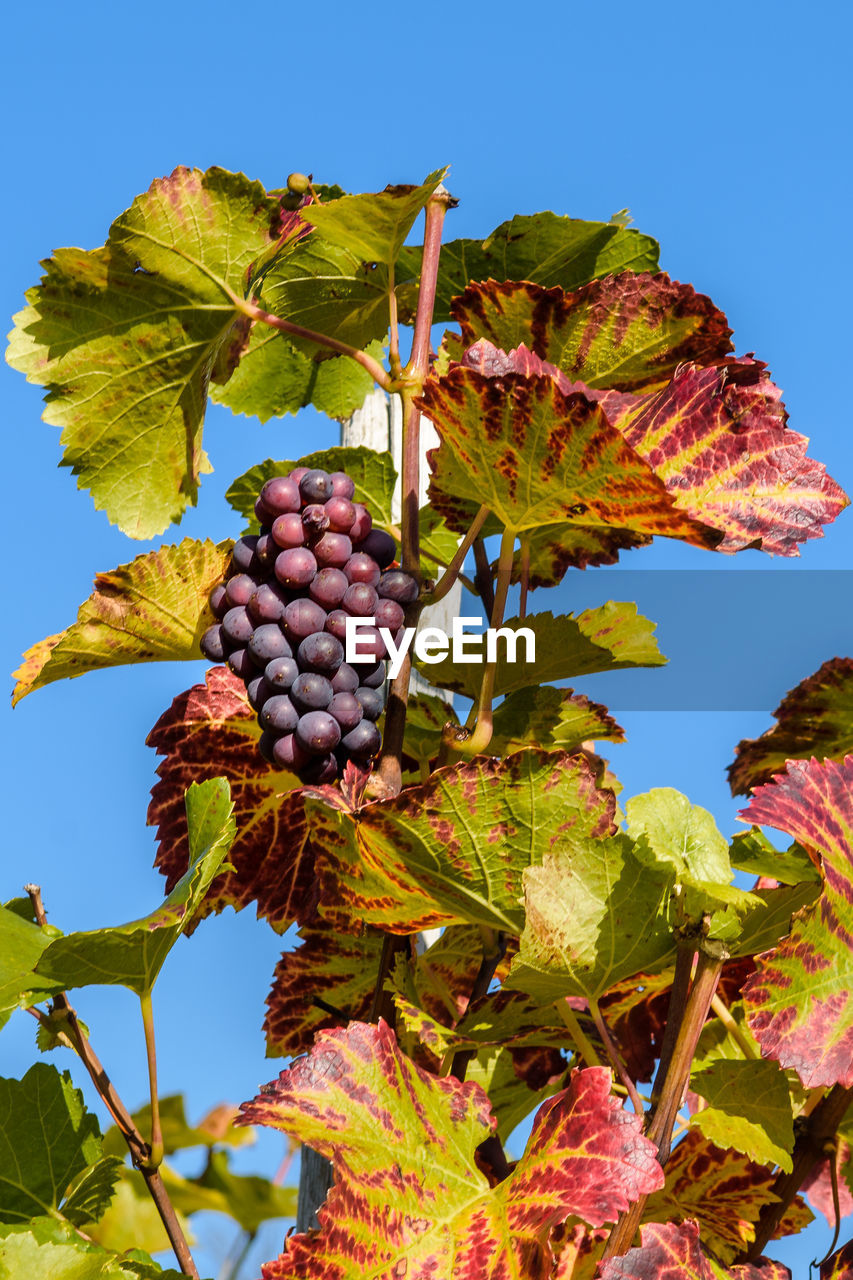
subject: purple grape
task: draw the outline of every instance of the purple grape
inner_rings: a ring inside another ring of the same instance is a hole
[[[325,623],[325,630],[336,638],[343,644],[346,638],[346,622],[349,615],[343,609],[335,609],[330,612]]]
[[[227,664],[234,674],[247,683],[257,674],[257,670],[252,660],[247,648],[239,648],[232,651],[227,658]]]
[[[288,692],[299,674],[299,669],[295,659],[283,657],[274,659],[265,667],[264,676],[276,692]]]
[[[238,540],[235,544],[232,553],[232,561],[241,573],[251,574],[256,573],[259,567],[256,551],[258,539],[257,535],[247,535]]]
[[[364,583],[373,587],[378,585],[381,575],[380,568],[370,555],[359,551],[354,553],[342,568],[344,573],[350,583]]]
[[[226,638],[234,645],[247,645],[252,636],[254,629],[254,625],[245,607],[239,606],[228,610],[224,616],[221,625]]]
[[[317,538],[329,528],[330,522],[324,505],[319,503],[313,503],[306,506],[302,513],[301,519],[306,539],[312,541]]]
[[[310,762],[311,756],[297,743],[294,733],[276,737],[272,750],[273,762],[280,767],[295,772],[301,770]]]
[[[419,592],[419,586],[416,580],[410,575],[401,570],[391,570],[382,574],[377,591],[381,597],[394,600],[401,604],[409,603],[417,599]]]
[[[380,599],[373,612],[377,627],[384,627],[396,633],[404,622],[404,611],[402,606],[394,600],[388,599]]]
[[[330,474],[330,479],[332,488],[332,492],[335,497],[341,497],[350,500],[352,499],[355,491],[355,482],[344,472],[338,471]]]
[[[273,523],[270,535],[277,547],[283,549],[289,549],[303,546],[305,542],[305,530],[303,526],[301,515],[297,513],[289,513],[279,516]]]
[[[353,695],[361,705],[366,720],[375,721],[381,714],[384,709],[384,696],[380,690],[363,686],[360,686]]]
[[[332,496],[332,483],[329,474],[321,469],[311,469],[304,474],[299,482],[299,489],[302,500],[305,504],[323,503]]]
[[[257,624],[277,622],[283,617],[285,607],[288,602],[288,596],[277,582],[260,585],[250,598],[246,607],[251,618]]]
[[[205,658],[212,662],[219,663],[223,662],[227,655],[226,638],[223,633],[222,627],[217,623],[206,630],[200,639],[200,649]]]
[[[275,659],[284,657],[289,658],[293,657],[293,650],[278,624],[274,622],[265,624],[256,628],[248,644],[248,650],[259,668],[265,669],[268,664]]]
[[[343,572],[339,569],[328,567],[319,571],[309,587],[309,597],[325,609],[330,609],[340,604],[349,584]]]
[[[376,628],[360,626],[357,631],[357,648],[360,655],[364,655],[354,660],[350,658],[350,663],[359,667],[369,664],[372,670],[376,661],[387,656],[386,646],[380,634]]]
[[[372,519],[366,508],[361,504],[355,502],[356,517],[350,530],[350,537],[353,543],[360,543],[367,537],[372,528]]]
[[[327,755],[315,757],[300,769],[299,776],[305,782],[317,785],[333,782],[337,779],[339,770],[336,758],[332,753]]]
[[[324,710],[312,710],[303,715],[299,720],[295,730],[295,735],[297,743],[312,754],[325,754],[333,751],[341,740],[341,729],[336,720]]]
[[[342,693],[353,693],[360,683],[359,674],[348,664],[344,662],[338,669],[331,681],[331,685],[335,695]]]
[[[335,532],[348,533],[354,522],[356,513],[354,504],[347,499],[340,497],[332,497],[325,504],[324,508],[328,523],[328,527]]]
[[[326,532],[311,546],[317,562],[320,566],[327,566],[342,568],[346,564],[352,553],[352,545],[349,537],[344,534]]]
[[[374,689],[378,689],[382,687],[386,681],[387,675],[386,667],[384,661],[379,661],[371,671],[364,668],[360,668],[359,673],[359,683],[364,687]]]
[[[225,583],[218,583],[212,590],[209,597],[209,604],[212,611],[217,618],[221,619],[230,607],[226,599]]]
[[[263,728],[269,729],[279,733],[292,733],[295,729],[300,716],[287,694],[274,694],[265,701],[259,713],[259,721]]]
[[[256,675],[247,683],[247,695],[249,703],[255,711],[259,711],[267,699],[275,695],[276,691],[264,675]]]
[[[375,560],[380,569],[385,569],[395,560],[397,552],[396,544],[392,536],[383,530],[372,529],[359,545],[359,551]]]
[[[327,632],[317,632],[306,637],[300,644],[297,651],[296,658],[301,671],[313,671],[329,676],[335,673],[343,662],[344,652],[343,646],[339,640]]]
[[[285,608],[282,625],[288,636],[297,643],[316,632],[323,632],[327,618],[326,611],[318,603],[306,598],[299,598],[290,602]]]
[[[255,579],[247,574],[240,574],[229,579],[225,585],[225,596],[229,608],[246,606],[257,588],[257,583]]]
[[[364,714],[362,705],[352,692],[341,692],[335,694],[327,709],[329,714],[333,716],[339,724],[343,733],[346,733],[355,727],[361,720]]]
[[[261,754],[268,763],[273,766],[276,764],[275,753],[275,748],[277,740],[277,735],[269,731],[265,731],[261,733],[258,743],[258,746]]]
[[[275,560],[281,549],[272,536],[271,532],[260,534],[256,546],[256,557],[262,570],[268,573],[273,571]]]
[[[325,677],[316,673],[300,673],[293,682],[290,691],[290,696],[294,704],[300,712],[307,712],[317,710],[324,710],[330,703],[334,695],[330,681]]]
[[[254,514],[256,519],[261,527],[261,533],[268,529],[275,517],[276,513],[270,510],[259,496],[256,500],[254,506]]]
[[[349,615],[364,617],[373,616],[379,600],[376,590],[371,586],[365,583],[357,582],[348,587],[342,601],[342,606]]]
[[[309,585],[317,571],[318,565],[314,555],[306,548],[301,547],[281,551],[276,559],[274,569],[276,577],[283,586],[298,589]]]
[[[284,513],[299,512],[301,505],[299,487],[292,477],[276,476],[268,480],[263,486],[260,493],[260,500],[273,515],[273,519]]]
[[[303,477],[308,473],[309,468],[305,466],[300,466],[291,470],[289,474],[290,479],[299,486]]]
[[[340,746],[345,749],[348,754],[359,760],[365,760],[376,756],[380,748],[381,742],[381,735],[373,722],[364,718],[356,727],[345,735],[341,740]]]

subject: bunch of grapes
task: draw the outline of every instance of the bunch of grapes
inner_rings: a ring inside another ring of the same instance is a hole
[[[269,763],[290,770],[306,782],[323,783],[336,779],[348,759],[365,764],[377,756],[382,740],[375,722],[383,711],[387,652],[379,628],[387,628],[398,638],[403,625],[405,605],[418,597],[417,580],[392,565],[397,548],[386,532],[373,529],[370,513],[354,500],[355,484],[346,474],[299,466],[288,474],[266,481],[254,506],[261,534],[241,538],[234,547],[229,574],[211,593],[210,605],[218,621],[202,636],[201,651],[210,661],[225,662],[246,684],[248,698],[261,724],[260,750]],[[358,649],[370,656],[355,664],[344,662],[346,617],[375,618],[375,626],[358,628]]]

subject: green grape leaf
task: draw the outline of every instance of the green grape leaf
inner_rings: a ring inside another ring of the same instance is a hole
[[[497,1134],[502,1143],[506,1143],[513,1131],[535,1109],[566,1086],[567,1063],[556,1050],[534,1050],[538,1072],[534,1071],[534,1085],[529,1084],[520,1074],[517,1064],[517,1056],[512,1050],[498,1046],[480,1048],[468,1064],[464,1079],[479,1085],[488,1096],[491,1110],[497,1124]]]
[[[508,353],[523,345],[573,379],[593,388],[612,388],[624,391],[652,390],[665,386],[680,365],[690,360],[705,365],[716,363],[732,351],[731,332],[724,316],[705,295],[697,294],[691,286],[671,281],[667,274],[625,272],[591,282],[570,293],[529,283],[487,281],[470,285],[452,304],[452,319],[460,324],[462,344],[467,348],[482,338]]]
[[[331,418],[340,420],[349,416],[361,406],[374,385],[371,375],[357,362],[345,355],[316,360],[295,346],[281,331],[256,321],[252,326],[246,347],[232,376],[222,385],[211,384],[210,396],[213,401],[224,405],[236,413],[257,416],[262,422],[297,411],[310,404]],[[367,345],[368,353],[381,362],[384,346],[378,341]]]
[[[40,997],[37,993],[51,994],[57,990],[55,984],[48,982],[40,985],[34,974],[35,967],[43,952],[53,940],[61,936],[61,931],[54,926],[48,925],[43,928],[29,921],[7,906],[0,906],[0,1013],[31,1004]]]
[[[654,866],[637,857],[631,839],[621,832],[611,838],[586,841],[575,839],[524,872],[525,926],[507,984],[544,1002],[572,995],[596,1000],[609,988],[625,978],[672,962],[676,943],[669,926],[667,910],[674,877],[665,863]]]
[[[574,289],[597,277],[626,270],[655,271],[658,265],[658,244],[648,236],[610,224],[570,218],[545,211],[532,215],[519,215],[499,225],[485,240],[463,239],[449,241],[443,245],[439,265],[434,323],[445,323],[451,320],[451,299],[463,292],[469,282],[491,279],[531,281],[546,287],[557,286],[565,290]],[[402,281],[406,273],[413,279],[420,274],[422,251],[420,245],[402,249],[397,273]]]
[[[106,1155],[88,1167],[77,1177],[68,1193],[61,1210],[63,1217],[72,1224],[79,1226],[98,1221],[110,1206],[123,1165],[123,1160],[115,1156]]]
[[[509,649],[505,641],[498,638],[495,695],[508,694],[520,689],[602,671],[641,666],[659,666],[666,662],[654,638],[654,624],[638,613],[635,603],[611,602],[575,615],[553,615],[548,612],[508,620],[502,626],[512,632],[526,627],[535,636],[535,660],[529,660],[529,650],[523,634],[516,638],[515,662],[507,661]],[[451,652],[438,662],[421,664],[426,678],[435,685],[475,698],[479,695],[483,667],[477,663],[455,663]]]
[[[732,875],[728,852],[728,843],[718,830],[712,815],[700,806],[691,804],[687,797],[673,788],[656,788],[629,800],[626,805],[627,833],[643,848],[648,848],[655,865],[668,864],[678,879],[688,874],[696,879],[728,885]]]
[[[755,1225],[763,1207],[777,1200],[773,1192],[774,1174],[767,1168],[732,1150],[724,1151],[714,1146],[696,1129],[691,1129],[674,1149],[666,1168],[666,1185],[648,1198],[644,1212],[644,1222],[696,1220],[703,1243],[723,1264],[729,1264],[755,1240]],[[795,1200],[780,1225],[779,1234],[793,1234],[804,1228],[813,1217],[800,1200]]]
[[[142,996],[150,991],[170,950],[198,910],[210,884],[217,874],[234,838],[235,827],[228,783],[225,778],[216,778],[202,783],[193,783],[186,792],[186,808],[190,849],[190,868],[162,904],[147,916],[124,925],[94,931],[69,934],[51,943],[39,960],[37,972],[67,989],[96,984],[120,984]]]
[[[64,1224],[47,1217],[36,1217],[25,1225],[0,1227],[0,1280],[120,1280],[184,1280],[182,1274],[173,1269],[164,1270],[138,1248],[132,1248],[119,1254],[84,1240]]]
[[[821,880],[820,872],[806,851],[794,842],[784,853],[778,850],[759,828],[754,826],[751,831],[735,833],[730,843],[730,859],[733,867],[759,877],[769,877],[790,886]]]
[[[615,798],[611,790],[597,788],[592,770],[585,758],[528,749],[501,761],[485,756],[437,770],[425,784],[408,788],[392,800],[372,803],[352,812],[344,809],[337,791],[305,802],[311,838],[318,852],[321,913],[378,926],[390,932],[405,933],[463,921],[516,934],[523,925],[522,871],[571,838],[604,834],[613,829]]]
[[[777,723],[758,738],[742,740],[737,746],[735,761],[727,768],[732,794],[748,794],[753,787],[770,782],[774,775],[783,773],[788,759],[811,758],[839,760],[853,752],[853,659],[837,657],[828,661],[788,693],[773,714]]]
[[[368,509],[377,527],[387,529],[392,523],[391,504],[397,476],[390,453],[375,451],[362,446],[351,447],[346,446],[311,452],[298,460],[276,461],[269,459],[254,466],[233,482],[226,493],[226,498],[233,508],[248,521],[251,529],[257,533],[258,526],[254,516],[254,504],[264,483],[271,477],[286,474],[298,465],[324,469],[330,472],[341,470],[349,475],[355,486],[354,501],[364,504]]]
[[[492,1189],[474,1162],[475,1148],[493,1132],[487,1097],[478,1085],[430,1075],[403,1055],[386,1023],[375,1026],[357,1023],[344,1030],[322,1034],[309,1056],[300,1060],[242,1109],[248,1121],[281,1128],[334,1160],[335,1184],[319,1214],[321,1231],[287,1238],[283,1255],[265,1267],[266,1280],[279,1280],[326,1271],[337,1276],[413,1274],[491,1280],[507,1275],[548,1275],[550,1268],[549,1230],[571,1214],[597,1227],[663,1181],[651,1144],[640,1134],[640,1122],[609,1096],[611,1075],[601,1067],[574,1073],[569,1088],[540,1107],[526,1150],[508,1178]]]
[[[404,185],[386,187],[384,191],[373,194],[345,195],[335,200],[311,204],[302,209],[301,218],[310,226],[317,229],[325,241],[345,249],[363,262],[381,262],[392,267],[416,219],[448,172],[447,165],[431,173],[420,186]]]
[[[73,1087],[70,1076],[45,1063],[35,1063],[20,1080],[0,1078],[0,1223],[19,1223],[42,1214],[56,1217],[70,1186],[82,1172],[101,1159],[101,1142],[97,1119],[85,1110],[82,1094]]]
[[[206,1193],[214,1193],[219,1203],[216,1207],[236,1220],[245,1232],[254,1235],[262,1223],[274,1219],[296,1217],[296,1187],[282,1187],[261,1176],[234,1174],[229,1167],[227,1154],[223,1151],[211,1151],[204,1173],[189,1183]],[[207,1207],[214,1208],[215,1202],[211,1201]]]
[[[728,948],[733,956],[752,956],[775,947],[781,940],[791,933],[794,920],[803,908],[811,906],[820,897],[821,883],[810,879],[804,883],[792,886],[783,886],[773,889],[760,889],[752,891],[753,905],[742,915],[737,936],[730,942]]]
[[[755,790],[750,806],[739,814],[743,819],[783,830],[820,859],[825,882],[819,900],[797,913],[790,936],[775,949],[756,958],[756,971],[747,981],[744,992],[750,1025],[764,1055],[796,1070],[806,1089],[839,1083],[845,1088],[853,1086],[853,958],[850,948],[850,923],[853,900],[853,756],[847,756],[843,763],[790,761],[785,774]]]
[[[695,1075],[720,1063],[754,1061],[760,1057],[760,1049],[749,1028],[746,1018],[746,1012],[742,1001],[738,1000],[728,1008],[740,1035],[736,1035],[717,1017],[709,1018],[703,1027],[693,1059],[691,1070]],[[741,1041],[745,1041],[751,1050],[748,1058]]]
[[[719,1060],[711,1065],[691,1075],[691,1089],[706,1101],[706,1107],[694,1113],[690,1123],[719,1148],[732,1148],[759,1164],[778,1166],[791,1173],[794,1138],[792,1105],[787,1081],[778,1064],[770,1061],[736,1060]]]
[[[655,1222],[641,1227],[641,1246],[629,1249],[624,1255],[602,1262],[598,1273],[600,1280],[715,1280],[713,1270],[700,1245],[699,1228],[696,1222],[688,1220],[680,1224]]]
[[[236,1108],[221,1104],[213,1108],[195,1125],[190,1125],[186,1118],[183,1095],[177,1094],[159,1097],[159,1110],[164,1152],[169,1155],[177,1151],[199,1146],[210,1148],[219,1145],[240,1147],[251,1144],[255,1140],[252,1131],[234,1124],[237,1114]],[[104,1137],[104,1152],[119,1155],[126,1155],[126,1144],[117,1126],[112,1126]],[[151,1104],[146,1104],[133,1113],[133,1122],[141,1133],[149,1133],[151,1129]]]
[[[211,469],[200,443],[210,377],[227,377],[230,343],[241,344],[239,303],[251,262],[280,235],[281,202],[267,196],[260,184],[216,168],[205,172],[179,167],[167,178],[157,180],[112,225],[106,246],[89,252],[62,248],[48,261],[42,283],[27,294],[28,307],[17,316],[8,354],[10,364],[47,389],[45,420],[63,429],[64,463],[91,492],[96,506],[133,538],[148,538],[160,533],[196,501],[200,474]]]
[[[359,936],[349,936],[318,921],[317,925],[300,930],[300,944],[293,950],[284,952],[274,971],[272,987],[266,1001],[267,1011],[264,1023],[267,1057],[296,1055],[310,1050],[316,1032],[368,1016],[382,954],[383,936],[378,930],[367,929]]]
[[[459,721],[451,705],[442,698],[434,695],[417,694],[408,700],[403,749],[404,755],[410,757],[416,764],[429,771],[441,748],[443,727],[449,723],[458,725]]]
[[[22,666],[13,674],[17,681],[13,696],[13,705],[33,690],[63,678],[73,678],[93,670],[132,663],[199,659],[199,639],[214,620],[207,601],[211,590],[223,578],[230,560],[231,542],[216,544],[189,539],[140,556],[130,563],[96,576],[93,593],[78,611],[77,621],[64,631],[39,642],[25,654]]]
[[[453,366],[445,376],[428,380],[419,402],[441,437],[441,446],[430,454],[432,472],[429,488],[430,501],[453,529],[464,533],[471,521],[473,491],[504,527],[517,533],[553,525],[625,531],[644,536],[671,536],[707,548],[717,546],[721,535],[678,508],[664,481],[609,419],[604,408],[580,392],[565,389],[549,372],[529,372],[505,357],[507,367],[494,370],[488,358],[478,359],[482,343],[466,354],[466,364]]]
[[[572,751],[580,747],[585,741],[596,740],[624,741],[624,732],[608,713],[605,707],[567,689],[556,689],[547,685],[526,687],[511,694],[495,709],[493,734],[489,747],[489,751],[503,756],[530,745]]]
[[[229,867],[215,881],[201,905],[196,921],[229,905],[238,911],[253,901],[275,929],[282,932],[305,910],[314,884],[313,853],[308,846],[302,797],[295,775],[269,767],[256,746],[261,732],[255,713],[249,705],[244,684],[225,667],[209,668],[204,682],[179,695],[151,731],[146,742],[165,758],[158,767],[159,780],[153,788],[147,823],[157,828],[158,849],[156,864],[166,877],[167,889],[171,891],[188,869],[189,851],[184,793],[191,784],[223,775],[229,783],[238,831],[229,854]]]
[[[629,530],[587,526],[571,523],[552,523],[525,532],[523,539],[527,545],[529,561],[528,578],[530,587],[553,586],[562,581],[569,566],[583,568],[615,563],[621,551],[648,545],[652,542],[652,537]],[[521,577],[521,553],[519,549],[514,556],[512,581],[517,583]]]

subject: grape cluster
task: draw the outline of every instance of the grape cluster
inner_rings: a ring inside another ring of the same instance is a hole
[[[248,698],[262,726],[259,748],[269,763],[290,770],[306,782],[325,783],[336,778],[349,758],[362,764],[374,759],[382,742],[375,722],[383,711],[387,650],[379,628],[387,628],[399,640],[406,605],[418,596],[416,579],[392,566],[397,548],[389,534],[372,528],[371,516],[363,505],[353,501],[355,485],[345,473],[300,467],[266,481],[254,506],[261,534],[241,538],[234,547],[229,575],[211,591],[210,605],[218,621],[202,635],[201,650],[210,661],[226,663],[246,684]],[[374,617],[376,626],[358,629],[359,652],[371,655],[355,665],[344,662],[346,617]]]

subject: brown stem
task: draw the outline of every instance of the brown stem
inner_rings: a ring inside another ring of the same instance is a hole
[[[506,951],[507,937],[503,931],[483,930],[483,954],[480,966],[474,980],[468,1002],[468,1009],[486,995],[494,974]],[[458,1049],[452,1060],[450,1073],[458,1079],[464,1081],[469,1062],[475,1055],[475,1050],[466,1048]]]
[[[715,947],[719,954],[711,954],[711,944],[706,944],[710,950],[700,950],[697,968],[684,1011],[656,1109],[649,1125],[647,1136],[658,1148],[658,1161],[664,1166],[669,1158],[674,1123],[682,1103],[696,1046],[718,983],[726,953]],[[621,1255],[630,1249],[639,1227],[647,1197],[642,1196],[621,1215],[605,1246],[601,1260]]]
[[[441,578],[426,601],[427,605],[435,604],[445,597],[459,578],[466,556],[485,521],[489,513],[489,507],[482,505],[470,527]]]
[[[611,1065],[626,1089],[636,1114],[644,1115],[644,1107],[635,1085],[627,1070],[611,1034],[607,1027],[597,1002],[589,999],[589,1010],[597,1030],[602,1040],[606,1052]]]
[[[265,324],[289,335],[307,340],[343,355],[347,355],[361,365],[381,388],[389,392],[397,390],[397,385],[380,363],[365,352],[318,332],[283,319],[267,311],[248,299],[241,299],[237,294],[231,294],[232,300],[237,308],[256,322]]]
[[[476,568],[475,585],[482,601],[486,616],[491,616],[494,608],[494,595],[493,578],[483,538],[477,537],[473,544],[473,550]]]
[[[54,1012],[61,1011],[68,1024],[70,1038],[98,1093],[120,1131],[129,1149],[133,1164],[140,1172],[153,1199],[182,1272],[195,1280],[199,1280],[199,1275],[182,1229],[159,1172],[150,1165],[150,1148],[136,1126],[128,1110],[119,1096],[81,1027],[64,991],[53,997]],[[29,884],[24,887],[32,903],[37,922],[43,927],[47,922],[39,885]]]
[[[664,1083],[668,1073],[673,1052],[688,1000],[695,948],[695,944],[682,942],[678,948],[663,1038],[660,1051],[658,1068],[655,1076],[651,1097],[651,1114],[656,1110]]]
[[[810,1115],[798,1133],[793,1152],[793,1167],[790,1173],[780,1173],[774,1181],[772,1192],[777,1199],[765,1205],[758,1218],[755,1239],[735,1262],[748,1263],[760,1257],[782,1221],[802,1184],[820,1160],[826,1157],[826,1146],[834,1139],[838,1129],[853,1101],[853,1087],[845,1090],[836,1084]]]
[[[422,382],[427,373],[429,365],[430,339],[437,287],[437,281],[443,223],[447,209],[457,203],[441,185],[430,199],[426,206],[422,263],[412,348],[407,373],[413,378]]]
[[[385,989],[385,984],[393,969],[396,956],[400,954],[411,954],[410,936],[385,933],[382,951],[368,1020],[372,1023],[381,1018],[393,1029],[396,1021],[396,1008],[393,998],[393,994]]]
[[[529,585],[530,563],[530,540],[528,536],[521,539],[520,552],[520,587],[519,618],[524,619],[527,613],[527,602]]]

